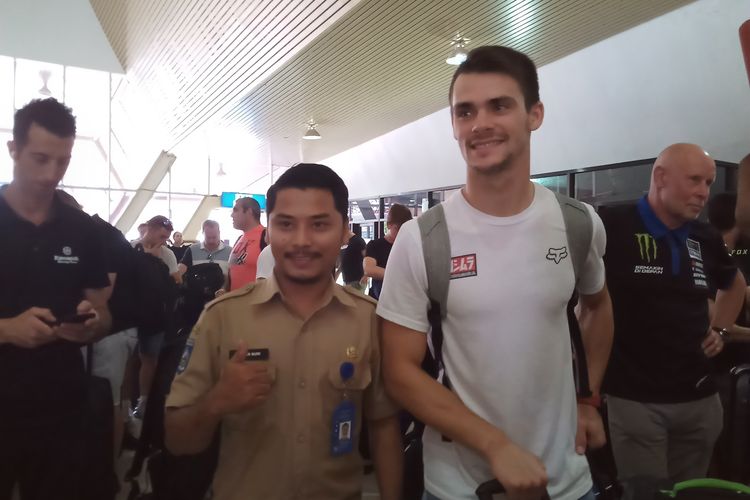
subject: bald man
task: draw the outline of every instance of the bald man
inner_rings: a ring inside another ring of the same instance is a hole
[[[710,359],[721,352],[726,331],[733,323],[742,305],[745,282],[728,253],[720,234],[710,226],[696,220],[705,205],[716,174],[716,164],[702,148],[691,144],[675,144],[664,150],[654,163],[649,191],[636,205],[612,207],[601,213],[607,234],[607,246],[604,260],[614,311],[615,333],[613,349],[604,384],[608,407],[611,442],[620,479],[648,476],[678,481],[706,476],[714,445],[722,429],[722,409],[714,382],[710,376]],[[711,288],[718,289],[713,317],[709,317],[708,300]]]

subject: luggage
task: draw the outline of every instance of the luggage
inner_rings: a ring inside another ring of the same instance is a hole
[[[505,490],[498,480],[494,479],[481,484],[476,490],[475,493],[479,500],[492,500],[494,494],[499,494],[504,493]],[[549,496],[546,492],[541,498],[541,500],[550,500]]]
[[[725,429],[726,457],[725,463],[728,470],[724,475],[727,479],[744,483],[750,482],[750,364],[744,364],[733,368],[730,372],[730,385],[729,406],[724,410],[728,413],[725,420],[727,425]]]

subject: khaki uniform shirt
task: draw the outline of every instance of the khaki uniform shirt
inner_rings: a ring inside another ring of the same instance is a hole
[[[378,324],[373,301],[356,291],[343,288],[332,283],[323,307],[305,321],[287,309],[275,279],[272,277],[225,295],[209,304],[192,332],[181,366],[166,403],[167,407],[182,407],[194,404],[217,383],[222,369],[242,338],[250,349],[268,349],[268,364],[273,383],[269,398],[255,409],[223,418],[219,464],[214,479],[214,500],[316,500],[361,499],[362,465],[358,450],[358,440],[363,414],[367,419],[376,420],[394,415],[397,409],[385,394],[381,375]],[[346,394],[356,407],[353,452],[342,456],[332,457],[331,448],[334,410]],[[353,378],[343,382],[340,373],[341,364],[348,361],[355,365]]]

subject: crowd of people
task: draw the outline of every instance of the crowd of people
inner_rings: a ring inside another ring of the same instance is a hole
[[[366,243],[348,217],[349,190],[334,170],[320,164],[297,164],[280,176],[267,192],[267,228],[261,222],[262,209],[254,198],[238,198],[232,210],[233,227],[243,233],[232,247],[223,243],[218,222],[205,220],[200,241],[187,245],[167,217],[158,214],[139,226],[140,237],[132,242],[58,188],[71,157],[76,130],[73,111],[53,99],[35,100],[17,111],[9,151],[14,162],[13,181],[0,189],[0,231],[13,236],[0,277],[0,500],[10,500],[16,489],[22,500],[112,499],[119,486],[114,467],[126,434],[143,442],[149,422],[148,454],[158,450],[175,459],[215,452],[208,483],[198,497],[220,500],[354,499],[362,497],[363,454],[371,459],[382,500],[402,499],[406,483],[424,481],[419,493],[424,500],[472,499],[479,485],[494,483],[512,500],[592,500],[600,494],[586,452],[608,446],[620,483],[649,478],[671,484],[709,474],[716,447],[737,445],[723,432],[731,367],[749,362],[750,320],[747,315],[750,227],[750,156],[741,162],[738,192],[709,197],[717,164],[698,144],[667,145],[654,162],[648,192],[634,203],[599,208],[559,195],[530,180],[530,140],[545,120],[536,67],[525,54],[499,45],[476,48],[454,73],[448,92],[453,133],[465,161],[466,181],[462,189],[415,219],[407,206],[390,206],[385,236]],[[404,432],[424,424],[419,473],[404,458]],[[710,224],[698,220],[706,205]]]

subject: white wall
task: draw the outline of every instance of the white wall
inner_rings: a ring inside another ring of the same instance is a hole
[[[694,142],[703,146],[717,159],[736,162],[750,151],[750,92],[738,37],[739,26],[750,17],[750,0],[702,0],[639,26],[539,69],[541,94],[546,110],[545,123],[532,137],[532,174],[654,157],[666,146],[675,142]],[[334,168],[346,181],[352,198],[361,198],[463,184],[464,165],[451,131],[449,113],[447,108],[322,162]]]
[[[15,57],[117,73],[124,73],[123,69],[114,53],[88,0],[0,0],[0,55]]]

